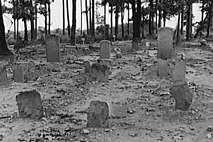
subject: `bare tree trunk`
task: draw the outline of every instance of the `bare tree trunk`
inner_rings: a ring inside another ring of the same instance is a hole
[[[47,34],[47,3],[45,3],[45,37]]]
[[[104,6],[104,39],[106,39],[106,3]]]
[[[129,22],[130,18],[129,20],[130,12],[129,2],[127,8],[128,6],[128,23],[127,27],[128,39],[129,37]]]
[[[90,14],[89,12],[90,18],[90,35],[92,36],[93,35],[92,26],[92,4],[91,0],[89,0],[89,3],[90,7],[89,5],[90,9]]]
[[[36,40],[37,38],[37,5],[35,5],[35,36],[34,36]]]
[[[113,6],[111,4],[111,38],[113,38]]]
[[[28,42],[28,34],[27,25],[27,21],[26,17],[23,18],[24,26],[24,41],[27,42]]]
[[[156,13],[156,21],[155,25],[156,29],[156,35],[157,33],[158,29],[157,31],[158,27],[157,29],[158,25],[158,22],[157,24],[158,20],[158,15],[157,17],[158,13],[158,12],[157,9],[155,15]],[[156,10],[158,6],[158,0],[156,0]]]
[[[87,31],[87,35],[90,35],[89,29],[89,25],[88,14],[88,9],[87,0],[85,0],[85,7],[86,11],[85,9],[86,13],[86,17]]]
[[[190,36],[191,38],[192,30],[192,4],[188,4],[187,16],[187,20],[186,33],[186,39],[189,40]]]
[[[210,33],[210,31],[212,23],[212,14],[213,2],[212,2],[209,9],[208,14],[209,12],[208,22],[207,31],[207,35],[205,36],[209,37]]]
[[[95,36],[95,0],[92,0],[92,35],[94,39]]]
[[[82,18],[82,11],[83,13],[82,8],[82,0],[80,0],[81,13],[81,31],[80,32],[82,33],[80,33],[82,37],[83,30],[82,32],[82,21],[83,23]]]
[[[158,28],[162,27],[161,26],[162,14],[162,10],[163,9],[159,8],[159,13],[158,24]],[[163,1],[159,0],[159,4],[161,4],[161,2]]]
[[[70,38],[71,33],[70,32],[70,24],[69,11],[69,5],[68,0],[66,0],[67,12],[67,16],[68,28],[67,26],[68,30],[68,35]]]
[[[180,31],[181,35],[183,35],[183,31],[184,23],[184,8],[182,8],[181,13],[181,27]]]
[[[117,40],[118,36],[117,38],[118,34],[118,24],[119,12],[118,14],[119,10],[118,4],[116,4],[116,8],[115,15],[116,13],[115,18],[115,37]]]
[[[177,31],[177,41],[175,42],[179,43],[180,35],[179,36],[180,30],[180,19],[181,15],[180,17],[180,12],[178,12],[178,18]]]
[[[14,19],[13,17],[14,21],[14,41],[16,38],[16,4],[14,0],[13,1],[13,11]]]
[[[76,43],[75,39],[76,25],[76,0],[72,0],[72,21],[71,34],[71,38],[70,42],[71,40],[71,45],[75,45]]]
[[[49,19],[48,30],[48,34],[52,33],[51,32],[51,11],[50,2],[48,2],[48,13]]]
[[[17,19],[17,40],[19,36],[19,19]]]
[[[34,40],[34,17],[32,16],[31,18],[30,20],[31,24],[31,41]],[[31,7],[33,8],[33,4],[32,0],[30,1],[31,3]],[[31,12],[31,15],[33,15],[33,9],[31,9],[30,14]]]
[[[122,1],[121,10],[121,19],[122,33],[122,40],[124,37],[124,3]]]
[[[62,0],[62,4],[63,18],[63,35],[65,35],[65,5],[64,7],[65,3],[64,0]]]
[[[203,22],[204,14],[204,6],[205,4],[204,0],[202,0],[202,4],[201,13],[201,22]]]

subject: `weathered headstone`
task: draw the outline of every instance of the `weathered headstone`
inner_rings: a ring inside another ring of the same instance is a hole
[[[158,43],[157,58],[164,59],[171,59],[172,55],[173,43],[173,29],[168,27],[162,27],[158,29]]]
[[[46,50],[47,58],[47,62],[60,62],[60,39],[58,35],[50,34],[51,35],[47,35],[46,40]]]
[[[174,82],[185,82],[185,75],[186,69],[186,65],[184,60],[179,60],[181,61],[177,60],[175,64],[175,65],[172,77]]]
[[[16,99],[18,107],[19,117],[21,118],[25,118],[40,119],[42,116],[43,118],[44,112],[42,104],[41,96],[40,96],[39,92],[38,92],[34,90],[33,90],[31,91],[20,92],[19,95],[16,96]]]
[[[110,55],[111,45],[110,41],[106,40],[102,40],[100,43],[100,58],[103,59],[110,59]]]
[[[14,70],[14,81],[17,82],[24,82],[24,73],[23,66],[21,65],[15,65]]]
[[[175,109],[178,109],[184,111],[188,110],[188,109],[192,103],[193,97],[193,95],[188,86],[187,82],[182,83],[178,82],[178,83],[173,84],[170,89],[170,93],[174,98],[176,103],[175,105]]]
[[[90,62],[89,61],[85,61],[84,60],[83,65],[85,69],[85,73],[89,73],[91,68]]]
[[[89,108],[89,110],[87,114],[87,127],[93,128],[97,128],[99,127],[104,128],[109,127],[109,108],[107,103],[106,102],[96,101],[91,101]]]
[[[109,67],[107,65],[100,63],[96,63],[92,64],[90,71],[90,74],[93,79],[94,77],[94,79],[99,81],[104,82],[108,81],[109,71]]]
[[[6,65],[2,62],[0,62],[0,86],[8,86],[9,84],[9,82],[7,76],[7,72]]]
[[[166,77],[167,76],[169,72],[168,71],[168,64],[167,60],[163,60],[159,59],[158,62],[158,76],[161,77]]]

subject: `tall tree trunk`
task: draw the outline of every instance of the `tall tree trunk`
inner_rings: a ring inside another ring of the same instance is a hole
[[[142,37],[144,40],[145,36],[145,26],[144,21],[145,23],[145,17],[143,13],[142,16]]]
[[[111,4],[111,38],[113,38],[113,6]]]
[[[89,3],[90,7],[89,5],[90,11],[89,10],[90,14],[89,12],[90,19],[89,22],[90,20],[90,35],[92,36],[93,35],[93,31],[91,30],[93,30],[92,25],[92,4],[91,0],[89,0]]]
[[[149,34],[150,36],[153,35],[153,19],[154,15],[153,17],[153,13],[154,12],[150,11],[149,16]],[[150,9],[153,9],[153,0],[149,0],[150,4]]]
[[[48,13],[49,19],[48,30],[48,34],[50,34],[51,30],[51,11],[50,2],[48,2]]]
[[[17,39],[19,39],[19,19],[17,19]]]
[[[80,0],[80,4],[81,14],[81,32],[80,30],[81,37],[83,33],[82,28],[82,22],[83,24],[82,17],[82,11],[83,13],[82,8],[82,0]]]
[[[209,37],[210,33],[210,31],[212,23],[212,13],[213,3],[212,1],[208,12],[209,13],[208,22],[207,31],[207,35],[205,36]]]
[[[186,33],[186,39],[189,40],[190,36],[191,38],[192,28],[192,4],[188,4],[187,16],[187,20]]]
[[[63,35],[65,35],[65,5],[64,7],[65,3],[64,0],[62,0],[62,6],[63,20]]]
[[[179,15],[181,15],[179,10],[178,14],[178,18],[177,31],[176,29],[177,33],[177,41],[175,42],[179,43],[180,35],[179,36],[180,32],[180,20],[181,16]]]
[[[118,34],[118,24],[119,12],[119,8],[117,3],[116,4],[115,18],[115,35],[116,41],[118,37],[117,38]]]
[[[45,3],[45,37],[47,34],[47,3]]]
[[[133,0],[132,3],[132,13],[133,27],[133,39],[137,38],[136,37],[136,12],[135,1]]]
[[[104,6],[104,39],[106,39],[106,29],[107,31],[106,24],[106,3]]]
[[[130,15],[130,11],[129,2],[127,6],[128,14],[128,23],[127,27],[128,39],[129,37],[129,25]]]
[[[14,41],[16,38],[16,10],[17,6],[16,8],[16,2],[13,0],[13,11],[14,19],[13,17],[14,21]]]
[[[89,25],[88,14],[88,7],[87,0],[85,0],[85,5],[86,19],[87,31],[87,35],[90,35],[89,29]]]
[[[158,29],[157,31],[158,27],[157,29],[158,25],[158,22],[157,24],[158,20],[158,16],[156,15],[158,15],[158,11],[156,10],[155,14],[156,16],[156,20],[154,21],[156,21],[155,25],[156,31],[156,35],[157,33]],[[158,4],[158,0],[156,0],[156,5],[155,6],[157,10]]]
[[[202,4],[201,13],[201,22],[203,22],[204,14],[204,6],[205,4],[204,0],[202,0]]]
[[[69,5],[68,0],[66,0],[67,12],[67,16],[68,28],[67,26],[68,30],[68,35],[70,38],[71,33],[70,32],[70,24],[69,11]]]
[[[35,34],[34,38],[37,39],[37,5],[35,3]]]
[[[71,45],[75,45],[76,44],[75,39],[76,25],[76,0],[72,0],[72,21],[71,34],[71,38],[70,42],[71,40]]]
[[[162,11],[161,7],[159,7],[159,11],[158,24],[158,28],[162,27],[161,26],[162,15]],[[159,4],[161,5],[162,0],[159,0]]]
[[[140,34],[141,20],[141,0],[137,0],[137,12],[136,17],[137,15],[136,20],[136,26],[135,24],[136,28],[136,35],[139,40],[140,38]]]
[[[95,0],[92,0],[92,35],[94,39],[95,36]]]
[[[181,27],[180,31],[181,35],[183,35],[183,31],[184,23],[184,6],[181,11]]]
[[[27,21],[26,17],[23,18],[24,26],[24,41],[27,42],[28,42],[28,32],[27,25]]]
[[[34,17],[35,16],[31,16],[30,23],[31,21],[31,41],[34,40]],[[31,2],[31,6],[33,9],[33,4],[32,0],[29,2]],[[33,10],[32,8],[30,12],[31,14],[32,15],[33,15]]]
[[[5,29],[3,19],[2,7],[1,0],[0,1],[0,55],[7,55],[12,54],[8,48],[6,43],[5,36]]]
[[[124,2],[122,2],[121,9],[121,19],[122,33],[122,40],[124,37]]]

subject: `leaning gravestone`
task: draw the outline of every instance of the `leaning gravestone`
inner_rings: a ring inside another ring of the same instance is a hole
[[[24,73],[23,66],[21,65],[15,65],[14,70],[14,81],[17,82],[22,82],[23,84],[24,80]]]
[[[170,94],[171,94],[173,98],[174,97],[176,103],[175,104],[175,109],[178,109],[184,111],[188,110],[188,109],[192,103],[193,97],[193,95],[189,88],[188,84],[186,83],[188,82],[177,82],[179,83],[175,83],[171,86],[170,90]]]
[[[100,43],[100,58],[103,59],[110,59],[110,55],[111,45],[110,41],[106,40],[102,40]]]
[[[7,71],[6,66],[4,62],[0,62],[0,86],[8,86],[9,84],[9,82],[7,76]]]
[[[168,72],[169,74],[168,69],[168,64],[167,60],[163,60],[159,59],[158,62],[158,76],[160,77],[164,77],[168,76]]]
[[[93,79],[101,82],[105,82],[108,81],[109,71],[109,67],[107,65],[100,63],[95,63],[93,64],[92,65],[90,71],[90,75],[92,78]]]
[[[96,101],[91,101],[89,108],[89,110],[87,114],[87,127],[94,128],[105,128],[109,126],[109,108],[107,103],[106,102]]]
[[[33,90],[31,91],[20,92],[19,95],[16,96],[16,99],[18,107],[19,116],[20,118],[24,118],[41,119],[39,118],[43,117],[44,112],[42,104],[41,96],[40,95],[37,91]]]
[[[173,29],[168,27],[162,27],[158,29],[158,43],[157,58],[164,59],[171,59],[172,55],[173,43]]]
[[[173,82],[185,82],[185,75],[186,69],[186,65],[184,60],[177,60],[175,64],[175,65],[172,77],[173,78]]]
[[[60,39],[58,35],[50,34],[51,35],[47,35],[46,40],[46,50],[47,58],[47,62],[60,62]]]

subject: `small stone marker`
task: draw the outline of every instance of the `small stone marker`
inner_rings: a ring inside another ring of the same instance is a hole
[[[91,68],[90,62],[89,61],[85,61],[84,60],[83,65],[85,69],[85,73],[89,73]]]
[[[5,66],[3,62],[0,62],[0,86],[8,86],[9,84],[9,82],[7,77],[7,73],[6,64]]]
[[[193,97],[193,95],[188,86],[187,82],[183,82],[185,83],[175,83],[175,84],[171,86],[170,91],[171,95],[174,97],[176,103],[175,105],[175,109],[178,109],[184,111],[188,110],[188,109],[192,103]]]
[[[19,117],[22,118],[26,118],[39,119],[44,115],[44,111],[43,109],[41,97],[39,93],[37,91],[34,90],[30,91],[20,92],[19,95],[16,96],[17,106],[18,104]]]
[[[181,60],[180,61],[176,61],[172,77],[173,77],[173,81],[176,82],[185,82],[185,78],[186,66],[185,61]]]
[[[168,64],[167,60],[163,60],[159,59],[158,62],[158,76],[160,77],[164,77],[168,75]]]
[[[109,127],[109,108],[107,103],[106,102],[96,101],[91,101],[89,108],[89,110],[87,114],[87,127],[93,128],[97,128],[99,127],[104,128]]]
[[[100,63],[94,63],[91,67],[90,74],[92,77],[93,78],[99,81],[104,82],[108,81],[109,71],[109,67],[107,65]]]
[[[173,43],[173,29],[168,27],[162,27],[158,29],[158,43],[157,58],[164,59],[171,59],[172,55]]]
[[[23,84],[24,80],[24,73],[23,66],[21,65],[15,65],[14,70],[14,81],[17,82],[22,82]]]
[[[47,35],[46,40],[46,50],[47,58],[47,62],[60,62],[60,44],[59,46],[60,42],[60,39],[58,35],[50,34],[51,35]]]
[[[102,40],[100,43],[100,58],[103,59],[110,59],[110,55],[111,45],[110,41],[106,40]]]

